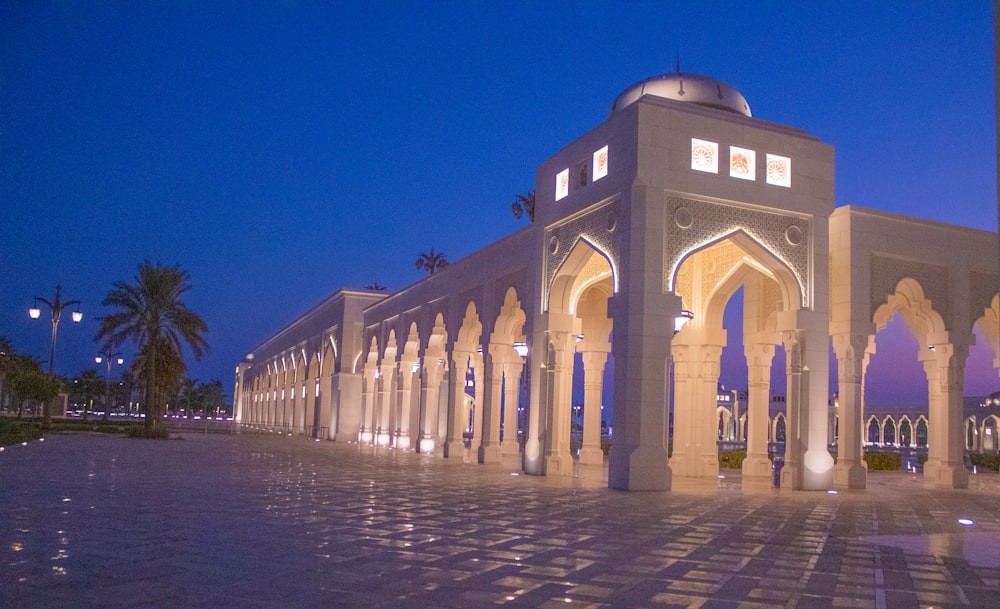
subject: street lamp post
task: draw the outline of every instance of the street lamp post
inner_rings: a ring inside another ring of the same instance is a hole
[[[95,362],[99,364],[106,361],[106,401],[104,411],[103,419],[108,421],[110,412],[111,400],[111,385],[110,381],[112,364],[116,363],[121,366],[124,362],[121,352],[112,352],[111,347],[105,347],[101,354],[95,357]]]
[[[33,319],[38,319],[42,312],[38,305],[39,301],[49,307],[51,314],[52,332],[48,374],[52,376],[54,368],[54,357],[58,327],[62,310],[77,304],[77,309],[72,312],[72,320],[77,324],[83,319],[83,314],[79,310],[80,300],[61,302],[61,285],[57,284],[55,297],[53,302],[39,296],[34,297],[34,306],[28,309],[29,316]],[[43,421],[47,426],[51,421],[50,405],[46,402],[43,406]]]

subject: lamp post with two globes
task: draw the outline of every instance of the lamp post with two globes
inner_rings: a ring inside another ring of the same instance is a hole
[[[58,327],[62,311],[76,304],[78,308],[72,312],[72,319],[76,324],[82,320],[83,316],[79,309],[80,300],[61,301],[61,285],[57,284],[55,297],[53,302],[39,296],[34,297],[34,305],[27,311],[32,319],[38,319],[41,315],[41,309],[38,305],[39,301],[50,308],[52,329],[51,334],[51,343],[48,374],[53,375],[54,365],[54,357]],[[47,402],[43,407],[43,420],[46,425],[51,422],[50,406]]]
[[[124,364],[124,359],[121,352],[113,352],[110,346],[104,349],[101,354],[95,357],[95,362],[99,364],[106,361],[106,401],[104,411],[103,419],[108,420],[111,408],[111,385],[110,381],[112,364],[116,363],[120,365]]]

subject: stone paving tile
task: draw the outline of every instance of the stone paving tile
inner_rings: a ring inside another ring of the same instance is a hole
[[[146,609],[215,608],[543,608],[759,609],[766,608],[1000,608],[1000,476],[976,475],[971,490],[927,492],[913,475],[872,473],[868,490],[836,493],[740,488],[738,473],[713,482],[677,480],[669,493],[621,493],[605,489],[599,480],[514,475],[508,470],[368,447],[251,435],[191,436],[163,443],[87,435],[56,436],[0,452],[0,608]],[[976,527],[961,527],[958,517],[974,518]]]

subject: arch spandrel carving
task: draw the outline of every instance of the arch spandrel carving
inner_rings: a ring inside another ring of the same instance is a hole
[[[810,290],[806,289],[810,275],[809,259],[811,226],[808,219],[796,216],[726,205],[721,203],[671,196],[666,201],[664,228],[666,236],[664,248],[664,290],[676,292],[675,282],[682,279],[674,273],[682,260],[691,252],[721,239],[730,234],[742,232],[758,243],[788,267],[799,283],[803,307],[808,307]]]
[[[550,228],[545,233],[544,269],[545,277],[542,302],[548,303],[552,283],[557,273],[581,237],[608,257],[616,268],[620,268],[622,248],[620,223],[621,213],[621,199],[614,199],[597,206]]]
[[[888,298],[894,294],[900,281],[909,278],[916,280],[922,289],[925,297],[932,302],[936,311],[946,320],[950,319],[950,305],[948,295],[948,268],[916,261],[899,258],[894,258],[873,254],[871,258],[870,291],[871,307],[869,313],[870,318],[874,318],[878,308],[886,302]]]

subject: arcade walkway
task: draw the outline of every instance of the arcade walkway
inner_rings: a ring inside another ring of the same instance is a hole
[[[156,442],[92,435],[56,436],[0,452],[0,607],[9,608],[416,608],[556,607],[585,608],[907,608],[1000,607],[1000,476],[973,475],[970,490],[927,492],[911,475],[872,473],[867,490],[838,494],[765,490],[744,493],[732,477],[701,487],[676,482],[672,493],[620,493],[580,480],[517,476],[497,468],[294,437],[185,434],[183,440]],[[976,520],[973,528],[959,525],[961,516]],[[145,474],[154,462],[158,475]]]

